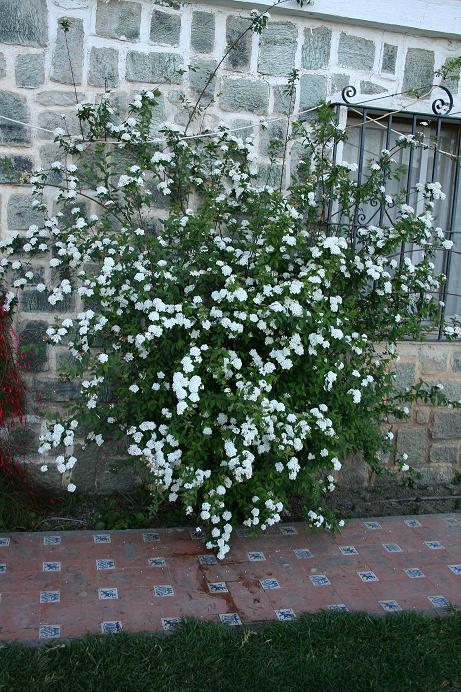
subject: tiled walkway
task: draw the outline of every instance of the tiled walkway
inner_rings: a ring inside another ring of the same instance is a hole
[[[337,537],[306,529],[303,524],[282,525],[257,538],[248,537],[243,529],[234,539],[230,557],[220,563],[188,529],[139,530],[106,532],[20,533],[0,536],[0,640],[30,640],[76,637],[89,632],[136,631],[145,632],[173,628],[181,617],[190,616],[233,624],[250,623],[273,619],[289,620],[304,612],[312,612],[323,608],[377,612],[401,610],[428,610],[439,612],[450,603],[461,605],[461,514],[385,518],[373,520],[351,520]]]

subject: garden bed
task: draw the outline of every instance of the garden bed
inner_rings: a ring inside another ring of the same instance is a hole
[[[167,502],[154,511],[148,491],[141,488],[131,493],[115,493],[109,496],[88,496],[76,495],[52,496],[26,486],[23,481],[10,478],[0,478],[0,531],[90,530],[109,530],[190,525],[196,525],[196,519],[185,517],[180,507]],[[367,488],[358,488],[353,493],[349,487],[340,487],[328,497],[329,506],[337,509],[343,518],[452,512],[461,510],[461,478],[452,483],[431,485],[415,488],[408,487],[400,483],[383,483]],[[293,497],[288,511],[282,519],[295,521],[304,520],[302,498]]]

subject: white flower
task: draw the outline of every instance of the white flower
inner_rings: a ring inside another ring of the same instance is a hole
[[[75,492],[76,488],[76,485],[72,483],[69,483],[67,486],[67,491],[71,493]]]
[[[98,355],[98,359],[100,363],[106,363],[108,360],[108,355],[104,353],[102,353]]]

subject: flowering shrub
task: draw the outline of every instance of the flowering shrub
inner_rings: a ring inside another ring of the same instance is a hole
[[[158,93],[143,92],[134,98],[127,121],[115,126],[108,102],[77,107],[84,138],[55,132],[65,158],[33,176],[35,206],[46,215],[43,227],[31,226],[25,238],[16,233],[3,242],[2,272],[15,271],[12,288],[23,288],[32,278],[28,256],[49,256],[50,280],[35,287],[55,306],[74,295],[80,306],[76,317],[66,318],[47,330],[50,344],[67,343],[77,365],[72,375],[81,379],[81,399],[71,404],[65,418],[50,421],[41,439],[40,454],[69,478],[83,446],[105,444],[116,437],[124,442],[127,456],[148,469],[152,490],[183,504],[186,514],[195,515],[221,559],[228,551],[232,528],[239,523],[264,530],[279,521],[290,494],[299,493],[305,500],[307,521],[333,530],[339,521],[324,505],[325,494],[334,489],[336,476],[349,453],[362,452],[365,461],[377,468],[380,453],[391,446],[392,435],[382,423],[408,415],[403,404],[416,396],[442,401],[440,391],[421,387],[403,394],[396,391],[390,367],[396,358],[396,342],[403,337],[421,338],[440,311],[435,296],[442,278],[434,274],[433,253],[451,244],[434,224],[433,203],[444,196],[437,183],[420,187],[413,193],[423,201],[423,212],[385,194],[385,182],[395,174],[394,151],[383,150],[362,185],[357,185],[348,164],[331,164],[331,146],[345,138],[328,106],[320,107],[316,123],[296,126],[293,134],[303,149],[303,160],[288,189],[262,182],[251,139],[241,139],[223,128],[215,135],[184,139],[178,127],[164,125],[160,138],[151,137],[151,112]],[[396,207],[395,223],[380,227],[356,223],[360,206],[375,202]],[[58,213],[49,215],[44,189],[53,187]],[[419,249],[416,263],[400,252],[405,242]],[[415,146],[418,138],[402,137],[394,149]],[[402,457],[396,461],[404,471],[408,467]],[[7,297],[14,306],[15,291]]]

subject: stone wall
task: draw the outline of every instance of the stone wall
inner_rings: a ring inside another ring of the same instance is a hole
[[[154,122],[172,121],[183,124],[186,116],[179,97],[184,92],[193,102],[225,51],[249,23],[248,12],[213,4],[112,0],[2,0],[0,26],[0,115],[27,123],[31,126],[0,119],[0,199],[1,235],[11,230],[22,231],[41,220],[30,205],[30,194],[21,181],[24,173],[39,165],[47,165],[58,156],[50,133],[37,128],[53,129],[65,123],[71,133],[78,126],[73,112],[76,99],[93,101],[109,88],[115,107],[123,115],[131,94],[141,87],[158,85],[162,91]],[[212,127],[222,122],[232,127],[245,126],[255,134],[262,165],[268,167],[268,140],[283,133],[284,120],[270,121],[287,113],[288,102],[283,89],[288,72],[296,66],[301,75],[294,105],[295,111],[310,108],[323,98],[338,99],[340,90],[349,83],[357,87],[357,100],[432,84],[433,74],[447,59],[461,53],[460,43],[332,22],[326,23],[277,11],[262,36],[249,33],[228,56],[207,91],[205,102],[216,100],[207,110],[207,124]],[[78,386],[57,380],[56,373],[67,358],[65,348],[49,350],[42,339],[48,323],[63,312],[62,302],[58,312],[35,290],[22,293],[17,326],[24,342],[36,344],[24,375],[31,391],[26,432],[17,432],[18,446],[34,475],[50,484],[59,483],[58,476],[38,474],[39,461],[34,453],[44,409],[60,408],[63,402],[78,396]],[[422,407],[414,412],[412,422],[400,428],[397,439],[398,448],[410,447],[410,460],[428,478],[449,478],[460,465],[461,414],[451,411],[433,412]],[[443,381],[456,398],[461,398],[461,347],[437,344],[429,346],[403,345],[400,381],[423,374]],[[74,480],[85,492],[108,491],[116,487],[129,487],[133,480],[129,470],[113,477],[108,465],[97,456],[76,467]],[[378,104],[395,107],[411,103],[409,98],[391,97]],[[69,22],[69,54],[59,22],[65,17]],[[270,119],[268,134],[259,130],[261,117]],[[430,101],[419,102],[417,110],[430,112]],[[451,84],[458,109],[461,103],[456,84]],[[70,302],[63,308],[70,313],[79,306]],[[37,283],[44,270],[37,265]]]

